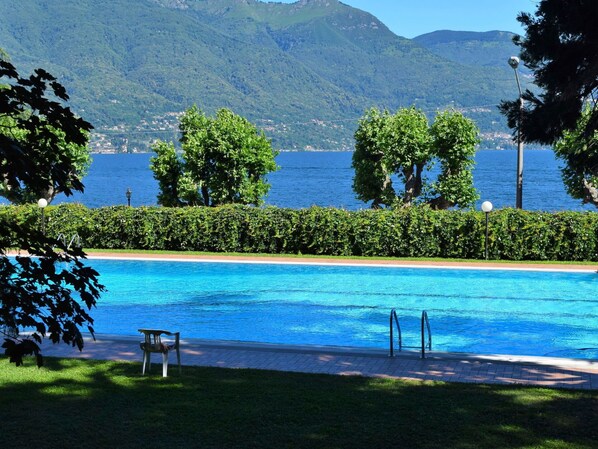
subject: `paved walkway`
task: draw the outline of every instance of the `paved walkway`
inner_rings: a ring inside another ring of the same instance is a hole
[[[288,346],[191,339],[181,339],[181,357],[183,365],[230,368],[245,368],[310,373],[318,373],[400,379],[493,384],[518,384],[557,388],[591,389],[598,390],[598,361],[588,361],[558,358],[502,356],[478,356],[463,354],[431,353],[423,361],[418,355],[402,353],[392,359],[383,351],[348,348],[306,346]],[[98,335],[96,341],[86,340],[83,353],[63,344],[55,345],[46,343],[42,348],[45,356],[74,357],[94,359],[134,361],[141,362],[142,356],[139,344],[141,337]],[[157,375],[161,372],[161,356],[155,354],[153,373]]]

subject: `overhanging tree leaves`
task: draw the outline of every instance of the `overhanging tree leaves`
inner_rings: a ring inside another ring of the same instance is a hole
[[[208,117],[194,105],[184,113],[180,122],[182,157],[177,156],[173,145],[158,141],[153,148],[157,155],[151,159],[151,168],[160,185],[159,204],[166,206],[215,206],[225,204],[261,204],[270,187],[264,177],[270,172],[276,170],[275,158],[277,154],[264,134],[248,121],[227,109],[222,109],[217,112],[215,117]]]
[[[39,344],[45,336],[55,343],[60,341],[82,348],[83,340],[79,327],[87,325],[91,333],[93,321],[88,312],[95,304],[103,288],[98,279],[98,273],[81,262],[85,255],[80,249],[70,248],[34,229],[37,223],[3,222],[0,238],[0,332],[6,337],[2,346],[12,362],[20,365],[25,354],[36,354],[39,366],[42,362]],[[30,78],[21,78],[13,65],[0,60],[0,84],[8,83],[0,90],[0,116],[13,122],[0,135],[0,169],[5,187],[10,190],[29,189],[34,192],[41,192],[49,186],[70,195],[73,190],[83,191],[83,184],[73,169],[72,160],[62,149],[65,145],[85,145],[91,125],[82,119],[74,116],[70,109],[59,102],[68,100],[66,92],[53,76],[38,68]],[[49,151],[54,154],[44,172],[39,172],[39,155],[40,151]],[[28,252],[28,257],[8,257],[7,248],[19,248]],[[32,331],[30,336],[22,339],[17,332],[20,327]]]
[[[15,164],[16,154],[10,161],[8,157],[0,159],[0,195],[17,204],[24,204],[44,197],[49,203],[59,193],[63,192],[68,195],[74,190],[80,190],[82,186],[81,179],[85,174],[90,164],[91,160],[87,146],[91,125],[83,120],[74,117],[68,107],[63,107],[59,101],[68,101],[67,93],[54,77],[42,69],[38,69],[28,78],[20,77],[12,64],[0,59],[0,144],[7,155],[10,151],[23,152],[20,156],[28,161],[28,167],[21,167],[19,179],[13,175],[18,172],[9,164]]]
[[[591,116],[591,109],[588,107],[580,119],[576,128],[570,131],[565,131],[563,138],[556,142],[554,148],[556,155],[567,163],[561,169],[563,181],[568,192],[572,197],[580,199],[585,203],[590,203],[598,206],[598,130],[594,131],[592,135],[586,135],[588,127],[587,123]]]
[[[521,59],[534,73],[536,85],[543,91],[538,96],[528,90],[523,95],[525,106],[523,110],[521,124],[518,125],[519,101],[505,101],[501,103],[501,110],[507,117],[509,126],[515,129],[520,125],[523,141],[545,144],[553,144],[568,132],[576,133],[577,139],[568,139],[570,144],[577,143],[579,154],[570,170],[577,171],[583,166],[582,171],[592,173],[589,178],[598,177],[598,166],[592,162],[591,154],[595,154],[597,142],[594,136],[598,126],[598,26],[598,5],[595,1],[581,0],[540,0],[535,14],[521,13],[518,18],[526,30],[525,36],[516,38],[515,43],[521,47]],[[593,196],[592,190],[597,188],[597,184],[590,184],[590,190],[577,197],[590,201]],[[582,119],[582,113],[586,107],[588,115]],[[564,157],[567,163],[574,160]],[[564,173],[565,180],[569,174]]]
[[[98,272],[80,262],[86,255],[79,249],[74,248],[68,249],[61,243],[49,238],[25,225],[12,223],[2,227],[8,232],[0,240],[0,287],[1,291],[0,310],[0,332],[6,337],[2,346],[12,362],[21,365],[23,356],[35,354],[40,367],[43,361],[39,345],[46,336],[54,343],[62,342],[83,349],[83,339],[80,329],[84,325],[93,335],[93,321],[88,311],[94,306],[103,288],[98,282]],[[5,248],[18,247],[37,257],[7,257]],[[25,338],[20,338],[16,329],[24,329],[32,331],[31,335]]]

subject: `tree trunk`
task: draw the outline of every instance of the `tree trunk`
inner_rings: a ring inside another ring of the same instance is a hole
[[[403,174],[405,178],[405,191],[403,199],[404,206],[411,206],[412,202],[415,197],[416,185],[416,178],[414,175],[414,171],[413,166],[403,169]]]
[[[209,192],[207,186],[203,185],[202,184],[201,191],[205,207],[206,206],[210,206],[210,197]]]
[[[417,197],[421,195],[422,191],[423,184],[422,181],[422,172],[425,165],[425,164],[421,163],[423,164],[416,164],[415,186],[414,187],[414,197]]]
[[[428,202],[428,203],[432,209],[437,210],[445,210],[455,205],[453,204],[455,203],[450,202],[443,197],[444,196],[440,196],[438,197],[433,199]]]

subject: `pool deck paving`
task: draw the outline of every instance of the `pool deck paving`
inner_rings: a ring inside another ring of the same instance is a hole
[[[538,357],[501,356],[430,352],[425,359],[421,359],[419,353],[400,353],[392,358],[384,350],[340,347],[273,345],[268,344],[192,339],[181,338],[181,362],[183,366],[197,366],[239,369],[251,369],[409,380],[493,384],[516,384],[541,387],[592,390],[598,390],[598,361],[589,360]],[[54,345],[45,342],[41,349],[46,356],[138,362],[142,361],[142,354],[139,344],[142,336],[132,336],[96,335],[96,341],[87,338],[82,352],[65,344]],[[162,360],[160,354],[154,354],[152,375],[160,375]],[[177,376],[175,353],[171,353],[169,360],[169,374]]]
[[[275,255],[229,255],[207,254],[189,254],[184,252],[172,253],[133,252],[105,252],[96,250],[87,252],[89,259],[99,258],[122,259],[200,261],[221,262],[266,263],[299,264],[351,265],[366,266],[385,266],[435,268],[458,268],[514,270],[565,271],[598,272],[598,263],[588,264],[560,263],[524,263],[493,261],[455,260],[416,260],[389,258],[351,258],[318,256],[310,257]]]
[[[419,353],[402,352],[390,358],[387,351],[361,348],[318,346],[298,346],[211,340],[186,339],[181,335],[181,357],[184,371],[185,365],[239,369],[251,369],[412,380],[492,384],[516,384],[539,387],[598,390],[598,360],[586,360],[559,358],[430,352],[425,359],[420,358]],[[359,259],[233,256],[139,253],[121,253],[89,251],[89,258],[163,259],[252,262],[257,263],[290,263],[409,266],[426,267],[448,267],[498,269],[597,272],[597,265],[553,264],[506,264],[498,262],[416,261],[389,259]],[[95,341],[88,337],[82,352],[63,344],[55,345],[46,342],[42,347],[45,356],[141,362],[142,354],[139,344],[141,336],[97,335]],[[161,356],[155,353],[152,375],[161,375]],[[170,357],[170,373],[176,376],[176,358],[173,353]]]

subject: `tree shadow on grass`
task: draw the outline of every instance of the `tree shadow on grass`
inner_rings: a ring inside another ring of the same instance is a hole
[[[183,374],[162,378],[159,373],[141,377],[140,363],[112,362],[46,358],[47,366],[41,370],[31,366],[16,368],[0,358],[0,418],[4,447],[98,447],[313,448],[453,448],[592,447],[598,439],[598,393],[520,387],[416,382],[236,369],[183,367]]]

